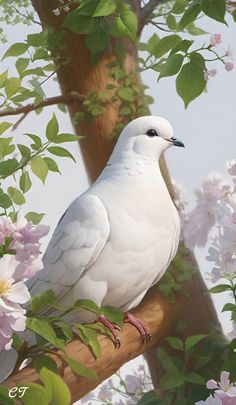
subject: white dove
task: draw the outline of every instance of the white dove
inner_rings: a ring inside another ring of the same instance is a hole
[[[38,273],[30,288],[31,296],[52,288],[62,305],[72,305],[78,299],[91,299],[99,305],[111,305],[125,312],[125,321],[134,325],[140,332],[144,340],[150,338],[149,333],[141,321],[134,318],[128,311],[138,305],[149,288],[161,278],[177,251],[180,228],[178,214],[167,189],[158,164],[161,154],[172,145],[184,147],[182,142],[173,137],[173,130],[169,122],[164,118],[152,116],[136,118],[125,127],[105,168],[95,183],[85,192],[74,200],[62,217],[57,226],[43,258],[44,270]],[[70,321],[75,320],[83,322],[93,321],[93,314],[85,311],[70,314]],[[114,325],[102,316],[98,319],[111,330],[117,345],[120,343]]]
[[[180,226],[178,213],[165,184],[158,163],[160,157],[164,151],[173,145],[182,147],[185,145],[173,136],[173,130],[169,122],[164,117],[146,116],[135,119],[123,129],[108,163],[95,183],[85,192],[73,201],[58,223],[43,259],[44,267],[28,285],[32,296],[50,289],[54,291],[61,305],[70,306],[78,299],[91,299],[99,306],[108,305],[113,306],[125,312],[124,320],[137,328],[145,341],[150,338],[149,331],[142,322],[128,312],[138,305],[149,288],[161,278],[176,253],[179,241]],[[0,382],[9,374],[18,354],[12,350],[0,352],[1,364],[5,365],[0,372]],[[69,321],[94,322],[93,314],[87,311],[71,313]],[[109,328],[115,340],[116,346],[120,344],[115,325],[102,316],[98,319]]]

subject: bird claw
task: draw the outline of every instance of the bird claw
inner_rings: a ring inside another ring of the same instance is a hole
[[[144,323],[140,320],[134,317],[131,313],[127,312],[125,314],[124,323],[128,323],[132,325],[138,330],[142,337],[142,342],[144,343],[148,343],[151,339],[152,338],[151,334],[149,330]]]
[[[111,334],[114,339],[114,344],[116,349],[119,349],[121,345],[121,342],[119,336],[117,336],[117,334],[116,330],[121,331],[121,328],[116,324],[108,320],[104,315],[100,315],[97,321],[101,322],[111,333]]]

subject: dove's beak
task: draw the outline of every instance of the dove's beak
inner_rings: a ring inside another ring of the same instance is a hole
[[[170,140],[170,142],[172,142],[174,146],[183,147],[185,147],[184,143],[176,138],[175,137],[171,137]]]

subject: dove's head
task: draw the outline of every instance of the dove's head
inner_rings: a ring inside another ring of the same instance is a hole
[[[184,145],[181,141],[174,137],[173,129],[170,123],[164,118],[156,116],[144,116],[136,119],[130,122],[123,130],[120,136],[114,151],[113,156],[114,159],[125,157],[129,158],[133,154],[137,154],[148,159],[157,160],[159,159],[163,152],[171,146],[175,146],[184,147]]]

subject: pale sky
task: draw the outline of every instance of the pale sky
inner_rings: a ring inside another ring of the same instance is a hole
[[[151,108],[153,114],[164,116],[173,124],[175,135],[185,143],[186,149],[173,148],[166,153],[166,157],[171,174],[174,178],[186,188],[188,200],[193,203],[193,191],[210,171],[220,172],[226,175],[225,162],[236,157],[236,116],[235,112],[236,100],[236,69],[228,73],[220,63],[214,63],[209,67],[218,69],[217,77],[209,79],[208,91],[190,104],[186,111],[182,101],[176,94],[173,78],[164,78],[157,84],[156,80],[157,76],[154,72],[144,72],[143,77],[144,83],[150,86],[150,93],[155,99],[155,103]],[[44,223],[51,224],[51,232],[61,215],[73,199],[86,189],[88,182],[77,144],[72,144],[69,149],[78,157],[76,165],[68,159],[59,159],[62,176],[50,173],[44,187],[38,179],[34,179],[34,185],[32,189],[27,195],[27,203],[24,209],[29,211],[46,212]],[[229,27],[206,18],[201,20],[201,27],[211,33],[221,33],[223,40],[222,50],[226,50],[229,45],[236,56],[236,24],[231,21]],[[22,133],[29,132],[42,135],[47,122],[51,117],[55,107],[45,108],[43,114],[37,116],[31,112],[14,134],[22,142]],[[9,40],[13,41],[23,41],[26,33],[32,32],[32,28],[20,26],[7,28]],[[218,312],[226,333],[231,329],[227,316],[219,313],[225,298],[222,294],[216,296],[215,300]],[[60,131],[65,132],[73,131],[69,118],[57,110],[55,111],[60,122]],[[207,249],[198,249],[196,253],[202,273],[210,270],[209,263],[205,261]],[[59,89],[55,82],[46,87],[48,96],[59,94]],[[142,38],[149,38],[154,29],[147,27]],[[6,59],[1,65],[0,72],[5,67],[11,66],[11,59]],[[204,42],[205,37],[198,37],[198,44]],[[51,233],[45,240],[44,247],[50,237]]]

